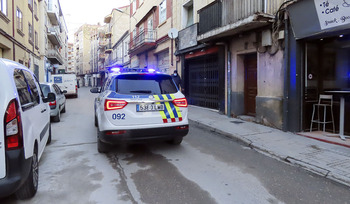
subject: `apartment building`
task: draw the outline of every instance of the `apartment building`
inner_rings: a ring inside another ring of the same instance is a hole
[[[181,62],[181,72],[184,82],[185,94],[191,104],[216,109],[232,117],[250,116],[245,118],[281,129],[283,122],[283,108],[284,82],[283,57],[284,53],[283,44],[283,28],[281,21],[275,22],[275,15],[284,0],[254,0],[250,1],[230,0],[217,1],[187,0],[181,0],[177,2],[176,13],[179,31],[179,35],[176,54]]]
[[[68,53],[67,64],[67,68],[66,73],[74,73],[74,74],[76,73],[75,68],[75,63],[74,56],[75,58],[74,49],[74,44],[72,43],[68,43],[67,48],[68,50],[67,55]]]
[[[0,25],[0,57],[10,59],[18,62],[26,66],[33,71],[40,81],[49,81],[51,73],[54,73],[58,71],[60,65],[66,66],[66,55],[67,31],[59,2],[58,0],[35,0],[17,1],[1,0]]]
[[[158,69],[160,71],[167,73],[172,73],[176,68],[175,63],[175,59],[173,56],[175,42],[169,38],[168,34],[169,30],[175,26],[174,23],[173,10],[175,1],[169,0],[132,0],[130,6],[130,16],[131,14],[130,22],[131,26],[130,33],[130,44],[129,48],[130,60],[131,61],[130,66],[131,68],[140,67],[138,68],[150,67]]]
[[[105,49],[105,53],[107,56],[105,63],[105,67],[117,66],[122,67],[129,67],[130,62],[128,53],[129,49],[129,41],[130,17],[130,6],[126,6],[115,9],[112,9],[111,13],[104,18],[104,21],[107,25]]]
[[[38,43],[41,36],[40,28],[40,23],[39,8],[38,6],[40,1],[36,0],[17,1],[1,0],[0,23],[0,57],[16,61],[26,66],[33,71],[40,80],[43,80],[44,74],[44,65],[42,56],[44,52],[43,47]]]
[[[84,24],[75,32],[74,36],[75,58],[76,62],[75,63],[75,67],[80,85],[81,86],[91,86],[92,84],[92,74],[93,70],[92,70],[90,65],[91,51],[91,36],[92,36],[97,32],[96,30],[101,26],[99,25],[94,25]]]

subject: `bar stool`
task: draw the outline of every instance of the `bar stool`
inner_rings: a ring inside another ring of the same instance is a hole
[[[331,95],[324,95],[320,94],[319,99],[317,104],[313,104],[313,110],[311,122],[310,131],[311,133],[312,131],[313,122],[318,124],[318,131],[320,127],[320,124],[323,124],[323,132],[325,132],[325,125],[329,123],[332,123],[333,127],[333,134],[335,131],[334,119],[333,112],[333,96]],[[327,108],[330,108],[331,116],[332,119],[328,121],[326,120]],[[320,115],[320,108],[323,108],[323,120],[321,120]],[[317,107],[317,119],[314,118],[315,114],[315,110]]]

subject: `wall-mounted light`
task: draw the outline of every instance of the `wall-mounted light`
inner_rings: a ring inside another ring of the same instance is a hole
[[[339,35],[340,38],[344,37],[344,35],[340,34],[342,35]]]

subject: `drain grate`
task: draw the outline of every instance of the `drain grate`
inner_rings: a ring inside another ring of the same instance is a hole
[[[239,121],[230,121],[231,123],[238,124],[244,123],[245,122]]]

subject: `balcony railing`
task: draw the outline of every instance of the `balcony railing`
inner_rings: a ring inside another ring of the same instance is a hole
[[[184,30],[179,31],[179,42],[178,46],[179,50],[182,50],[187,48],[192,47],[197,45],[197,35],[198,25],[197,23],[182,29]]]
[[[46,58],[47,57],[53,64],[57,64],[62,65],[63,63],[62,57],[60,53],[59,53],[57,49],[51,49],[47,50]]]
[[[279,7],[285,0],[224,0],[222,1],[216,1],[203,8],[199,12],[199,17],[198,34],[200,35],[217,28],[227,25],[235,23],[239,21],[247,18],[256,14],[261,14],[263,13],[273,15],[277,11]]]
[[[131,42],[130,40],[130,49],[135,49],[148,43],[155,43],[156,39],[156,30],[147,29],[145,30],[134,38]]]
[[[222,26],[222,3],[221,1],[217,1],[213,3],[204,8],[199,11],[199,19],[200,19],[198,27],[198,34],[202,34],[209,31]]]
[[[48,33],[47,31],[48,38],[51,42],[54,45],[61,46],[61,42],[60,37],[59,27],[57,26],[52,27],[48,28]]]
[[[53,25],[59,25],[59,7],[58,0],[48,0],[48,4],[47,9],[48,16],[50,20]]]

